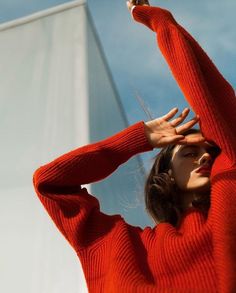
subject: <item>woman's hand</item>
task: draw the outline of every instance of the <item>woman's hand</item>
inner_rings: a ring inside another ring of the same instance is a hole
[[[149,142],[152,147],[157,148],[163,147],[169,144],[195,144],[204,142],[205,138],[202,136],[193,137],[189,137],[182,135],[183,132],[191,128],[198,122],[199,118],[198,115],[189,121],[179,126],[178,125],[182,123],[188,115],[190,110],[186,108],[182,112],[178,117],[170,121],[170,119],[174,117],[178,110],[177,108],[173,108],[170,112],[163,116],[145,123],[145,131],[147,138]]]
[[[128,10],[131,11],[132,7],[135,6],[139,6],[137,5],[142,6],[150,6],[149,1],[145,0],[131,0],[126,2]]]

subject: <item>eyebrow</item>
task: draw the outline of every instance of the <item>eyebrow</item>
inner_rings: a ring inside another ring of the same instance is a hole
[[[178,150],[178,151],[182,151],[186,149],[187,148],[195,148],[195,149],[199,147],[205,147],[203,146],[202,146],[194,144],[189,144],[191,145],[181,145],[179,149]],[[205,149],[208,151],[219,151],[219,148],[217,146],[213,146],[214,145],[210,146],[206,146]]]
[[[195,144],[191,145],[181,145],[178,150],[179,151],[181,151],[187,148],[197,148],[201,146],[197,145],[193,145]]]

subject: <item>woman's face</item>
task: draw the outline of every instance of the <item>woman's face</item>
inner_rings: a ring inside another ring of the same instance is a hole
[[[174,179],[177,186],[180,190],[187,192],[197,192],[201,193],[210,191],[210,174],[212,165],[214,160],[216,156],[216,148],[206,142],[200,144],[186,145],[176,145],[173,151],[171,163],[171,174]],[[194,134],[189,134],[188,137],[197,136],[202,136],[199,132]]]

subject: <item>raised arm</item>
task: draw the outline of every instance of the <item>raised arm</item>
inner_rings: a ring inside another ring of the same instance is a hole
[[[98,200],[87,192],[81,185],[94,182],[103,179],[109,175],[123,163],[136,154],[150,150],[154,147],[160,147],[170,143],[197,143],[196,139],[191,141],[180,134],[190,128],[198,121],[197,117],[183,124],[179,125],[187,117],[189,110],[185,109],[179,116],[173,119],[178,110],[175,108],[168,113],[161,117],[145,123],[141,122],[137,123],[118,133],[100,142],[81,147],[61,156],[36,170],[34,174],[33,181],[36,192],[49,214],[59,229],[62,233],[76,250],[89,245],[96,244],[110,232],[120,217],[114,216],[109,216],[101,213]]]
[[[235,163],[236,153],[236,137],[235,133],[236,117],[236,102],[235,93],[232,87],[223,77],[209,58],[194,39],[177,23],[170,12],[164,9],[154,7],[138,5],[132,8],[133,18],[137,21],[142,23],[155,32],[156,32],[158,45],[182,91],[192,108],[200,117],[200,123],[202,131],[207,140],[214,141],[222,150],[225,156],[224,161],[227,167],[231,167]],[[140,1],[147,4],[149,1]],[[129,3],[131,9],[133,5]]]
[[[61,156],[36,170],[33,177],[33,181],[36,192],[39,198],[57,227],[74,248],[77,251],[102,241],[107,238],[105,236],[112,230],[116,222],[122,219],[117,216],[110,216],[106,215],[101,212],[98,200],[87,192],[87,189],[82,187],[82,185],[94,182],[103,179],[109,175],[121,164],[137,153],[143,152],[152,149],[148,142],[144,132],[144,123],[140,122],[118,133],[117,134],[102,141],[75,149]]]
[[[92,183],[103,179],[115,171],[116,168],[135,154],[146,150],[150,150],[150,145],[147,145],[147,138],[143,135],[144,129],[144,124],[140,122],[102,141],[81,147],[61,156],[37,170],[34,175],[35,183],[38,190],[43,193],[46,191],[52,191],[57,194],[70,192],[74,189],[78,191],[81,187],[81,185]]]

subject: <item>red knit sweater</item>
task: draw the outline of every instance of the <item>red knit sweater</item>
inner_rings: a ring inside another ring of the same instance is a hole
[[[134,155],[152,149],[145,138],[143,121],[138,123],[111,137],[100,142],[76,149],[39,168],[34,174],[34,187],[41,201],[57,226],[75,250],[81,261],[90,292],[212,292],[232,293],[236,291],[236,168],[235,159],[236,141],[235,137],[236,113],[236,102],[234,90],[221,75],[194,39],[176,22],[168,11],[159,8],[138,6],[133,11],[134,18],[156,32],[158,44],[186,98],[196,113],[200,115],[202,130],[207,139],[215,142],[223,150],[214,163],[212,173],[211,205],[207,220],[199,210],[190,209],[183,217],[179,230],[167,223],[158,224],[154,229],[148,227],[144,229],[128,225],[120,215],[109,216],[100,212],[98,200],[89,194],[81,185],[103,179]]]

